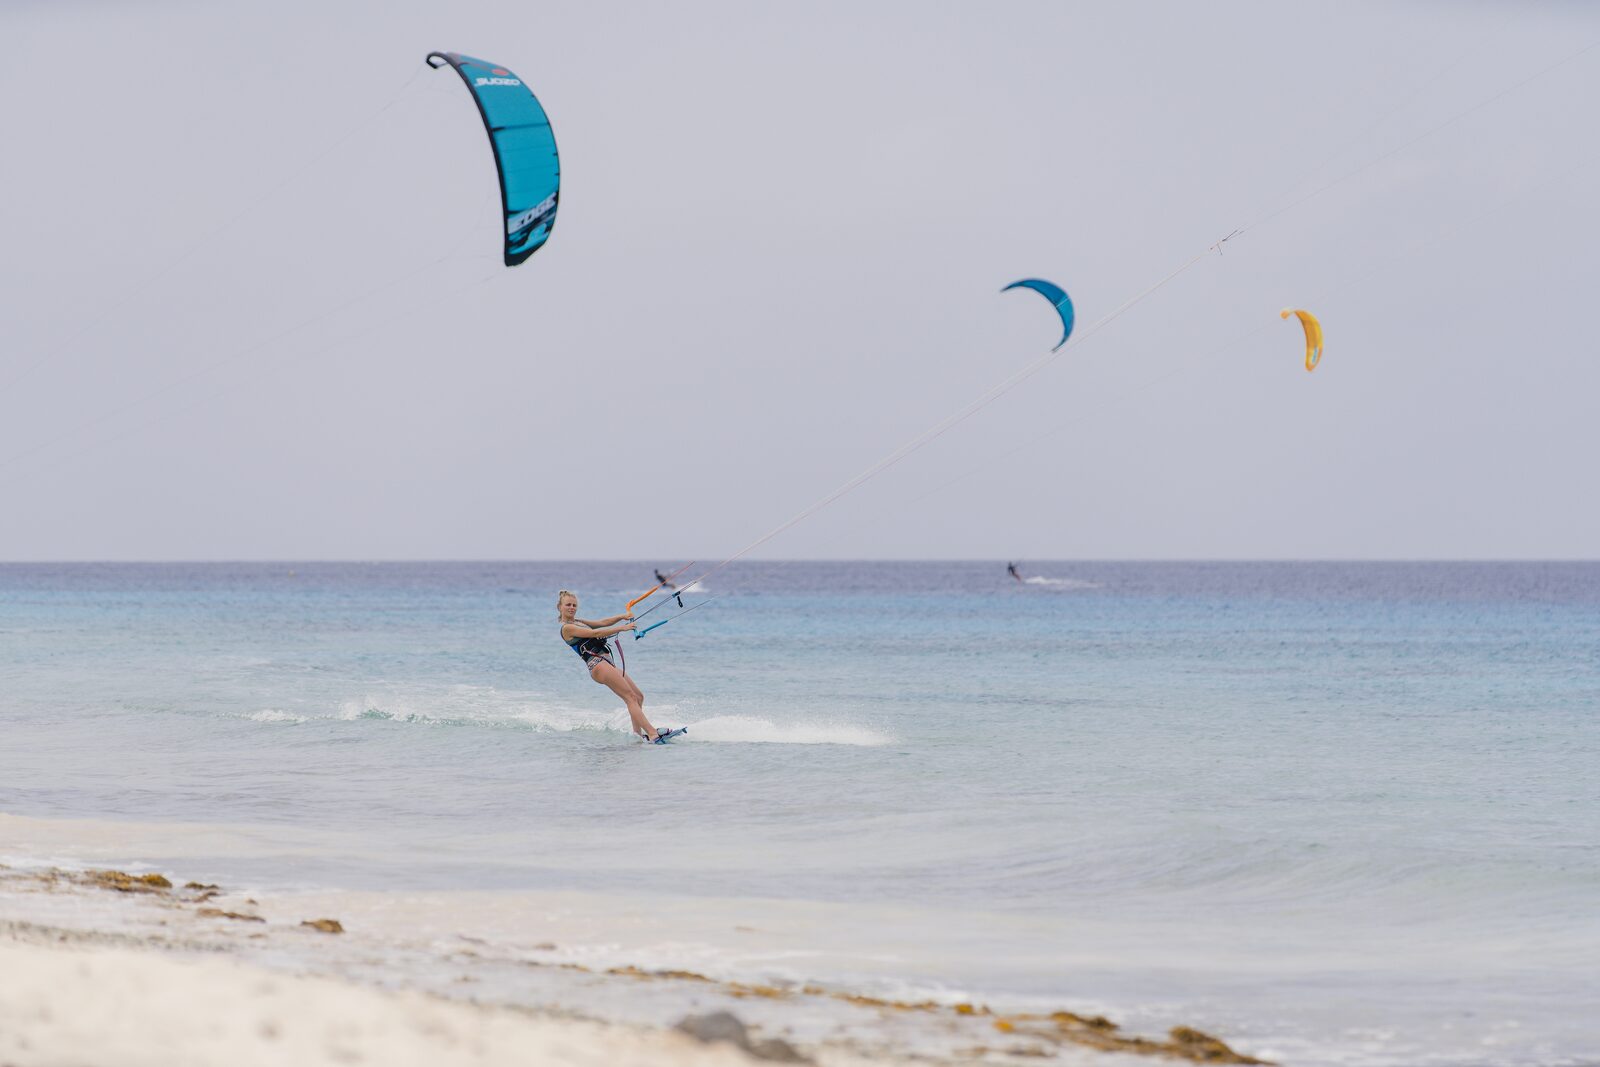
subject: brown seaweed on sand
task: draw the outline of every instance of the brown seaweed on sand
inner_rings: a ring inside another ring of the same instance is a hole
[[[172,889],[172,883],[165,877],[159,874],[133,875],[118,870],[91,870],[84,873],[84,878],[92,884],[120,892],[160,892]]]
[[[1024,1013],[997,1017],[988,1006],[963,1003],[946,1006],[932,1002],[906,1003],[809,985],[788,989],[717,980],[696,972],[670,970],[648,971],[632,966],[610,968],[607,974],[645,979],[675,979],[718,985],[733,996],[778,998],[794,995],[823,997],[883,1011],[945,1013],[970,1019],[991,1018],[993,1029],[1001,1034],[1034,1042],[1005,1050],[1008,1055],[1027,1057],[1048,1056],[1048,1045],[1078,1045],[1104,1051],[1213,1064],[1262,1065],[1271,1063],[1236,1052],[1220,1039],[1186,1026],[1173,1027],[1166,1041],[1118,1034],[1118,1025],[1102,1016],[1085,1016],[1063,1010],[1046,1015]],[[721,1015],[738,1022],[730,1013],[722,1012],[707,1016],[692,1016],[684,1021],[707,1019],[711,1028],[727,1026]]]
[[[1218,1038],[1188,1027],[1179,1026],[1171,1029],[1168,1033],[1173,1044],[1186,1050],[1189,1056],[1203,1062],[1242,1064],[1261,1064],[1268,1062],[1238,1054]]]
[[[253,922],[265,922],[264,917],[209,907],[197,908],[196,914],[203,917],[225,918],[233,920]]]
[[[630,965],[608,969],[605,973],[612,975],[642,978],[673,979],[701,982],[713,982],[711,978],[696,972],[677,970],[646,971]]]
[[[328,918],[301,921],[300,926],[308,927],[324,933],[333,934],[341,934],[345,931],[339,920]]]
[[[1184,1060],[1200,1063],[1244,1065],[1261,1065],[1271,1063],[1238,1053],[1219,1039],[1189,1027],[1173,1027],[1166,1042],[1138,1037],[1126,1037],[1116,1033],[1117,1025],[1100,1016],[1084,1017],[1068,1012],[1056,1012],[1049,1016],[1021,1015],[998,1019],[993,1023],[996,1030],[1013,1036],[1040,1039],[1060,1044],[1075,1044],[1106,1051]]]

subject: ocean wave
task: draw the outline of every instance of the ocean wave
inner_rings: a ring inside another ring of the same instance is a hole
[[[505,692],[486,687],[456,686],[441,689],[368,693],[342,701],[321,711],[304,709],[292,712],[276,708],[259,709],[241,717],[262,724],[351,723],[370,721],[433,727],[517,729],[564,734],[588,732],[632,735],[631,724],[624,706],[571,705],[539,699],[526,693]],[[691,726],[688,740],[705,742],[815,745],[824,744],[871,747],[895,744],[895,736],[857,724],[825,718],[786,720],[740,715],[721,715],[695,720],[691,705],[659,703],[646,706],[652,720],[666,726]]]
[[[294,711],[271,707],[230,714],[242,720],[267,724],[293,724],[374,721],[444,727],[524,728],[560,732],[587,730],[630,732],[626,708],[574,707],[531,699],[526,693],[504,693],[490,688],[458,686],[432,690],[425,686],[413,691],[368,693],[319,707],[314,705]],[[672,711],[673,705],[653,705],[651,712]]]
[[[434,694],[365,694],[361,699],[342,701],[335,718],[345,721],[371,720],[439,727],[519,728],[553,732],[598,731],[630,732],[625,708],[575,707],[529,700],[526,696],[473,687],[457,687],[450,692]]]
[[[861,726],[829,721],[807,721],[779,723],[760,718],[733,715],[720,716],[689,723],[691,739],[699,741],[744,743],[827,744],[873,747],[893,744],[896,738]]]
[[[249,713],[243,717],[249,720],[257,722],[270,723],[288,723],[295,724],[304,723],[310,720],[310,716],[303,715],[272,708],[268,708]]]
[[[1102,587],[1100,583],[1086,580],[1066,578],[1055,578],[1040,576],[1031,576],[1024,579],[1024,584],[1063,589],[1093,589]]]

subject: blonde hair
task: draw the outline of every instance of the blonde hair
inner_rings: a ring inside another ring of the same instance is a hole
[[[558,593],[557,605],[559,618],[560,605],[565,598],[570,597],[576,601],[578,599],[576,594],[566,589],[562,589]]]

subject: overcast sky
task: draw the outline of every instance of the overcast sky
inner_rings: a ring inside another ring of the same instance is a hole
[[[1083,336],[1025,385],[758,553],[788,558],[1594,558],[1600,555],[1600,366],[1592,324],[1600,261],[1600,46],[1600,8],[1589,4],[673,3],[398,2],[155,3],[0,0],[0,181],[0,559],[720,558],[734,552],[1046,351],[1059,333],[1047,302],[1006,282],[1044,276],[1073,293]],[[476,110],[455,74],[423,67],[433,48],[502,62],[534,88],[553,120],[564,174],[552,240],[523,267],[503,269],[493,164]],[[1299,329],[1276,315],[1287,304],[1313,309],[1328,335],[1322,367],[1307,375]],[[1245,231],[1090,336],[1085,328],[1239,227]]]

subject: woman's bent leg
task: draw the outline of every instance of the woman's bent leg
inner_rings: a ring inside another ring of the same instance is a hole
[[[652,740],[657,733],[645,714],[643,710],[642,695],[634,684],[612,664],[597,660],[591,670],[591,677],[597,682],[606,686],[623,701],[627,707],[634,730]]]

